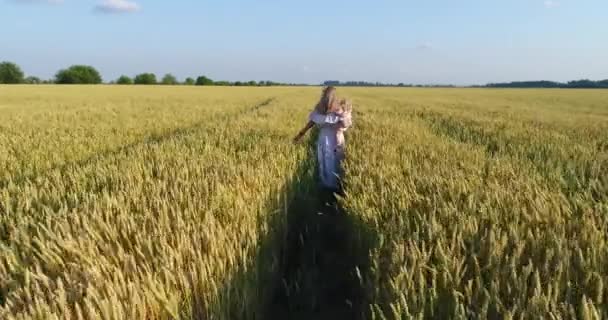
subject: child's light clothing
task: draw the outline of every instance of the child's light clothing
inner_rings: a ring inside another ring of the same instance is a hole
[[[317,143],[317,154],[319,165],[319,172],[321,183],[326,187],[334,189],[338,189],[338,180],[340,173],[340,164],[344,157],[344,133],[352,124],[351,112],[322,114],[313,111],[308,118],[317,125],[320,130]]]

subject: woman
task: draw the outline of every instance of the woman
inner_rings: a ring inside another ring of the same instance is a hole
[[[344,158],[344,132],[350,127],[352,122],[350,105],[345,100],[339,101],[337,97],[335,87],[330,86],[324,89],[320,100],[317,104],[313,112],[310,113],[308,122],[304,128],[298,133],[294,140],[296,142],[300,141],[307,131],[316,125],[320,130],[317,142],[317,154],[319,169],[319,176],[323,187],[337,191],[339,190],[339,179],[341,162]]]

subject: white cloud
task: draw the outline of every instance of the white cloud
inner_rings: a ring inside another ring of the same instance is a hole
[[[549,9],[558,7],[560,4],[559,2],[552,0],[548,0],[544,1],[544,6]]]
[[[99,4],[95,7],[95,11],[103,13],[124,13],[135,12],[140,10],[140,6],[136,2],[125,0],[104,0]]]

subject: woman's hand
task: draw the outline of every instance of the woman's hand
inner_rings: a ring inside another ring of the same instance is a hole
[[[303,135],[302,132],[299,133],[294,137],[293,142],[295,144],[299,144],[301,142],[304,135]]]
[[[296,144],[300,142],[301,142],[302,138],[306,133],[309,130],[314,126],[314,123],[311,121],[309,121],[306,125],[296,136],[293,140],[293,143]]]

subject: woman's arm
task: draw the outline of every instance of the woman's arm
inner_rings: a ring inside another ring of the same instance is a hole
[[[312,112],[309,116],[309,120],[305,127],[298,133],[294,139],[295,143],[299,142],[306,133],[310,129],[316,124],[321,125],[340,125],[343,127],[350,127],[350,115],[349,113],[347,119],[341,115],[331,113],[326,115],[315,112]]]
[[[300,130],[294,139],[294,143],[298,143],[307,132],[310,129],[314,126],[314,122],[313,121],[309,121],[302,130]]]
[[[315,112],[314,112],[309,115],[309,119],[310,121],[315,123],[316,124],[323,125],[327,124],[331,125],[333,124],[337,124],[341,122],[341,118],[339,115],[331,113],[329,114],[322,114]]]
[[[335,126],[341,129],[345,129],[349,128],[352,124],[352,115],[350,111],[347,111],[342,113],[330,113],[325,115],[317,113],[312,113],[309,117],[310,121],[314,122],[316,124],[323,126]]]
[[[345,112],[341,117],[341,127],[344,129],[346,129],[352,126],[352,114],[349,110],[348,112]]]

